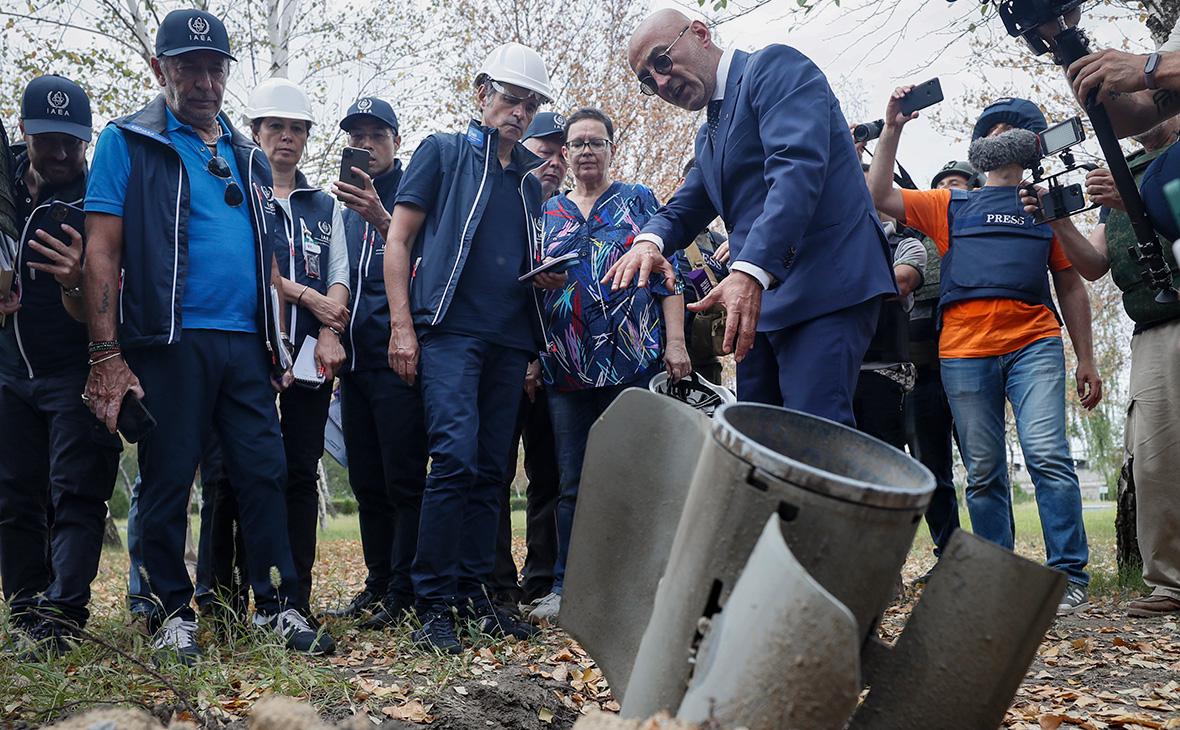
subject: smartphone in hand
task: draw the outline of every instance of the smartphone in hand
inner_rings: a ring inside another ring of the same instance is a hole
[[[908,116],[917,111],[941,102],[944,98],[938,77],[913,87],[901,100],[900,105],[902,113]]]
[[[130,443],[136,443],[148,435],[158,423],[144,405],[141,399],[129,390],[125,395],[122,400],[117,421],[117,429],[126,441]]]
[[[62,229],[63,224],[68,225],[73,228],[81,235],[85,235],[85,213],[82,209],[64,202],[57,201],[51,204],[48,213],[49,222],[41,229],[67,246],[71,244],[71,238]]]
[[[364,178],[354,172],[351,168],[355,167],[369,174],[371,158],[368,150],[350,147],[345,147],[342,152],[339,181],[364,189],[366,185]]]

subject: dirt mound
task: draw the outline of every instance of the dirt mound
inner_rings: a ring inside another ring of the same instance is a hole
[[[565,685],[535,677],[519,667],[511,667],[488,675],[482,680],[468,682],[462,685],[463,693],[452,691],[434,700],[431,712],[435,721],[429,725],[432,730],[554,730],[573,727],[578,718],[577,712],[565,706],[555,692]]]

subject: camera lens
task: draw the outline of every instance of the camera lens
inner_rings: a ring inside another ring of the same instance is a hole
[[[53,206],[50,211],[50,216],[52,220],[59,223],[63,222],[67,216],[67,210],[62,206]]]

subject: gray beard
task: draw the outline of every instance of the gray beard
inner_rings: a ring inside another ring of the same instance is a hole
[[[1037,134],[1023,129],[1011,129],[997,136],[979,138],[971,143],[968,155],[969,162],[980,171],[987,172],[1017,163],[1022,169],[1030,169],[1039,158]]]

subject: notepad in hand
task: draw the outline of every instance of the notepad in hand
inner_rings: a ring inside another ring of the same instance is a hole
[[[527,281],[537,275],[545,272],[559,273],[563,272],[572,267],[574,263],[579,257],[579,253],[575,252],[570,252],[550,259],[518,278],[518,281],[523,282]]]
[[[307,335],[301,344],[295,361],[292,373],[297,383],[304,386],[315,388],[324,384],[326,378],[320,371],[315,359],[315,352],[317,340],[314,336]]]

